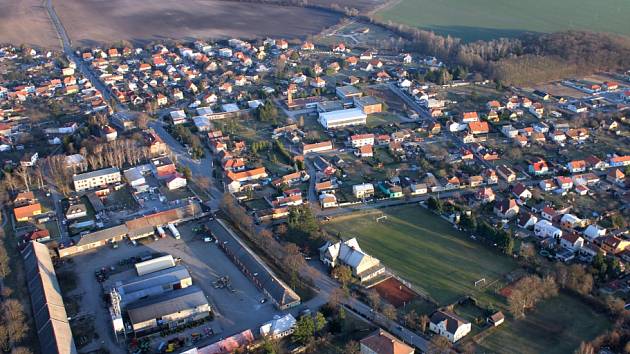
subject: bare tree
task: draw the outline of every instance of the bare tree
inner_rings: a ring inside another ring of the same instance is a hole
[[[374,290],[370,290],[367,295],[368,301],[373,310],[376,311],[379,309],[381,303],[381,299],[379,294]]]
[[[393,305],[389,304],[385,304],[385,305],[382,310],[383,315],[388,319],[393,321],[394,320],[397,318],[397,313],[396,309]]]
[[[424,314],[420,316],[419,320],[419,324],[420,330],[424,333],[426,333],[427,327],[430,321],[429,317],[425,314]]]
[[[24,166],[20,166],[16,171],[16,172],[21,179],[27,191],[30,191],[31,173],[28,168]]]
[[[428,353],[433,354],[449,354],[451,351],[451,344],[447,338],[439,335],[436,335],[431,339],[429,344]]]
[[[593,347],[590,343],[586,342],[581,342],[580,346],[576,349],[574,353],[577,354],[594,354],[595,352],[594,348]]]

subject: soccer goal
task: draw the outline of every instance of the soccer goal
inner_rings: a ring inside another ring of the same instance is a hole
[[[476,281],[475,281],[474,285],[475,287],[484,286],[486,283],[486,279],[484,278],[482,278],[480,279]]]
[[[380,216],[376,218],[376,222],[379,223],[379,222],[387,220],[387,215],[384,215]]]

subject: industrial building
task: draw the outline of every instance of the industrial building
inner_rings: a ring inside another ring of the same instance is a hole
[[[136,335],[144,335],[149,334],[160,329],[177,327],[193,321],[205,319],[210,316],[210,306],[202,290],[196,286],[190,286],[183,289],[170,291],[158,296],[138,301],[127,306],[127,311],[132,329]]]
[[[169,291],[186,288],[192,285],[192,279],[187,269],[183,266],[176,266],[170,268],[164,269],[131,279],[116,287],[121,299],[121,305],[123,306],[148,297],[161,295]]]
[[[331,129],[355,125],[362,125],[366,124],[367,120],[367,114],[364,113],[362,109],[358,108],[351,108],[353,109],[348,109],[325,112],[319,114],[319,121],[322,126],[326,129]]]
[[[172,255],[167,255],[158,257],[145,261],[136,263],[134,266],[136,270],[138,276],[141,276],[168,268],[175,267],[175,261]]]
[[[64,304],[49,250],[46,246],[37,242],[30,242],[22,252],[25,268],[25,275],[30,296],[35,329],[43,352],[54,354],[73,354],[77,353]]]

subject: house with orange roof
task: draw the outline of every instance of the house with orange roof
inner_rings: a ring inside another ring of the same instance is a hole
[[[614,168],[609,171],[606,177],[607,181],[622,186],[625,184],[625,180],[626,176],[625,175],[620,169],[616,168]]]
[[[266,171],[265,167],[260,167],[249,170],[237,172],[227,171],[226,176],[230,181],[244,182],[251,181],[267,177],[268,175]]]
[[[472,134],[485,134],[489,133],[489,126],[488,122],[477,121],[473,121],[473,122],[468,123],[468,131]]]
[[[33,217],[42,213],[42,207],[40,203],[37,203],[19,207],[13,209],[15,217],[18,222],[28,221],[33,218]]]
[[[584,160],[575,160],[568,162],[566,166],[570,173],[580,173],[586,171],[586,161]]]
[[[530,162],[529,166],[528,167],[529,172],[537,176],[543,175],[548,173],[549,171],[548,165],[546,161],[542,159],[538,159],[537,161]]]
[[[333,149],[333,145],[331,141],[326,141],[317,143],[309,144],[303,144],[302,150],[302,154],[304,155],[309,153],[318,152],[323,152],[330,151]]]
[[[477,112],[463,112],[462,117],[462,122],[464,123],[468,123],[475,122],[479,121],[479,117]]]
[[[355,155],[361,158],[367,158],[372,157],[374,156],[373,149],[372,145],[363,145],[365,146],[361,146],[355,150]]]
[[[367,337],[363,338],[360,342],[360,350],[361,354],[414,354],[415,350],[414,348],[407,345],[390,334],[381,329],[379,329]]]
[[[615,156],[611,158],[610,157],[609,164],[612,167],[630,166],[630,155],[626,155],[624,156]]]

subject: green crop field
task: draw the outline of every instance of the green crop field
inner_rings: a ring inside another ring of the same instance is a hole
[[[599,1],[579,0],[540,0],[518,1],[484,0],[401,0],[377,14],[379,19],[413,26],[461,38],[467,41],[516,36],[524,32],[552,32],[572,29],[577,30],[587,30],[599,32],[609,32],[630,35],[630,25],[627,18],[630,13],[630,0],[603,0]]]
[[[387,266],[425,292],[441,305],[452,303],[464,295],[470,294],[486,299],[489,295],[495,302],[491,283],[517,267],[516,261],[498,252],[472,240],[466,235],[456,230],[447,222],[416,204],[389,208],[366,214],[359,213],[334,219],[324,226],[334,234],[341,234],[343,238],[357,237],[360,245],[366,252],[378,258]],[[486,289],[476,288],[474,282],[484,277],[489,285]],[[382,213],[388,216],[387,220],[376,223],[376,217]]]
[[[608,319],[577,299],[564,294],[545,301],[537,305],[536,309],[527,313],[525,319],[507,322],[481,342],[478,352],[491,353],[544,353],[553,354],[570,353],[574,351],[582,341],[589,341],[605,331],[610,325]]]

